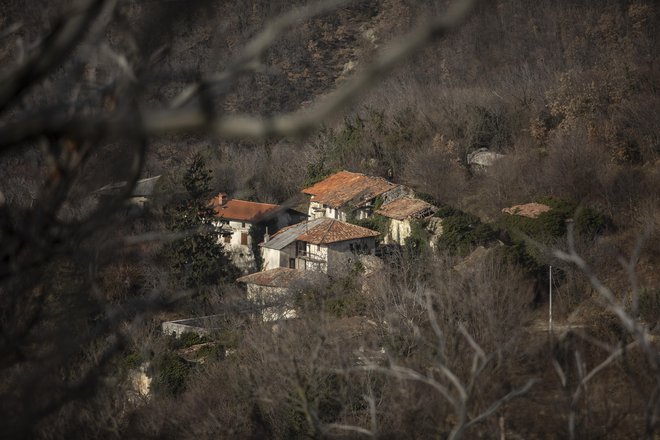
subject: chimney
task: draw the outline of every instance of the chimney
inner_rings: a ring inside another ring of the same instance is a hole
[[[228,201],[228,197],[227,193],[223,192],[220,192],[218,196],[218,203],[220,206],[224,206],[227,202]]]
[[[269,237],[268,228],[266,225],[264,237],[263,240],[263,242],[266,243],[269,241]]]

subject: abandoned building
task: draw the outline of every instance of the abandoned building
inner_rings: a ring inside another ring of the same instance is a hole
[[[486,148],[480,148],[470,153],[467,157],[467,164],[473,171],[482,172],[499,160],[505,156],[499,153],[491,151]]]
[[[324,217],[346,221],[352,217],[358,219],[368,218],[372,215],[375,208],[380,203],[384,204],[406,195],[409,191],[406,187],[392,183],[382,178],[345,171],[340,171],[301,191],[306,195],[311,196],[308,213],[310,218],[319,218]]]
[[[302,270],[316,270],[330,274],[340,272],[355,262],[356,255],[363,254],[373,254],[375,249],[375,237],[380,234],[375,231],[338,220],[325,218],[316,218],[283,229],[265,240],[261,245],[262,250],[263,266],[265,270],[280,267],[285,267]]]
[[[248,275],[235,280],[246,285],[247,299],[253,302],[257,307],[263,321],[273,321],[285,319],[291,319],[297,317],[294,295],[297,290],[317,286],[327,281],[327,276],[321,272],[304,271],[282,267],[278,267]]]
[[[404,245],[407,238],[411,236],[413,221],[425,218],[430,216],[437,211],[436,207],[422,200],[408,197],[404,197],[395,200],[381,207],[375,213],[388,218],[388,231],[382,241],[386,244],[395,244]]]
[[[126,202],[127,208],[132,211],[134,209],[147,209],[151,199],[155,195],[156,186],[161,176],[157,175],[152,177],[141,179],[136,182]],[[112,197],[116,197],[122,194],[128,184],[125,180],[108,184],[94,191],[92,194],[100,198]]]

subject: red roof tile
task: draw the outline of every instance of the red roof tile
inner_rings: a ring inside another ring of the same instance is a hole
[[[422,200],[405,197],[393,201],[384,206],[375,212],[386,217],[398,220],[402,220],[413,217],[414,218],[435,210],[434,206]]]
[[[378,236],[379,232],[366,228],[347,223],[333,219],[324,219],[319,224],[309,229],[304,233],[296,238],[299,240],[314,244],[325,244],[363,238],[374,237]]]
[[[219,205],[217,198],[214,198],[213,202],[213,209],[215,210],[216,216],[229,220],[234,220],[244,222],[253,222],[260,221],[266,214],[276,210],[281,207],[279,205],[262,203],[233,199],[229,200],[223,205]]]
[[[303,190],[303,193],[313,196],[311,200],[334,208],[338,208],[350,202],[358,206],[398,186],[382,178],[378,177],[367,176],[363,174],[343,171],[334,174],[312,186]]]
[[[304,279],[310,278],[310,274],[305,271],[282,267],[272,269],[255,273],[241,277],[235,281],[248,284],[253,284],[261,286],[274,287],[290,287],[297,282]]]
[[[527,203],[529,204],[517,205],[507,208],[502,209],[502,212],[512,215],[517,215],[526,217],[531,218],[536,218],[543,213],[551,210],[551,208],[545,204],[535,203]]]

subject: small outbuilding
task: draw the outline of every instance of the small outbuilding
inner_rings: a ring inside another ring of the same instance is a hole
[[[262,319],[266,321],[273,321],[285,319],[291,319],[297,317],[294,301],[294,295],[297,290],[320,284],[328,279],[325,274],[318,272],[304,271],[283,267],[279,267],[244,276],[235,280],[246,285],[247,293],[247,298],[260,308]]]
[[[393,201],[381,207],[376,213],[389,219],[388,232],[384,239],[384,244],[395,244],[404,245],[407,238],[411,236],[412,227],[411,222],[415,220],[422,219],[431,216],[437,211],[436,207],[422,200],[408,197],[404,197]]]

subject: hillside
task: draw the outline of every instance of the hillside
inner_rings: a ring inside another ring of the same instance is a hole
[[[479,2],[464,21],[437,26],[454,2],[423,0],[366,0],[353,2],[157,0],[59,2],[0,0],[0,311],[0,430],[12,438],[530,438],[657,438],[660,432],[660,177],[660,8],[655,1],[496,0]],[[409,42],[434,23],[437,27],[399,61],[350,94],[347,105],[316,120],[317,111],[360,76],[385,63],[400,42]],[[186,319],[204,331],[164,336],[162,324]],[[341,270],[329,270],[335,252],[350,255]],[[284,262],[275,271],[246,276],[273,261]],[[386,236],[396,224],[408,235],[399,241]],[[388,211],[389,197],[409,199]],[[336,191],[326,199],[305,189]],[[553,332],[547,331],[553,289]],[[269,239],[275,256],[264,259]],[[252,258],[255,266],[234,266]]]

